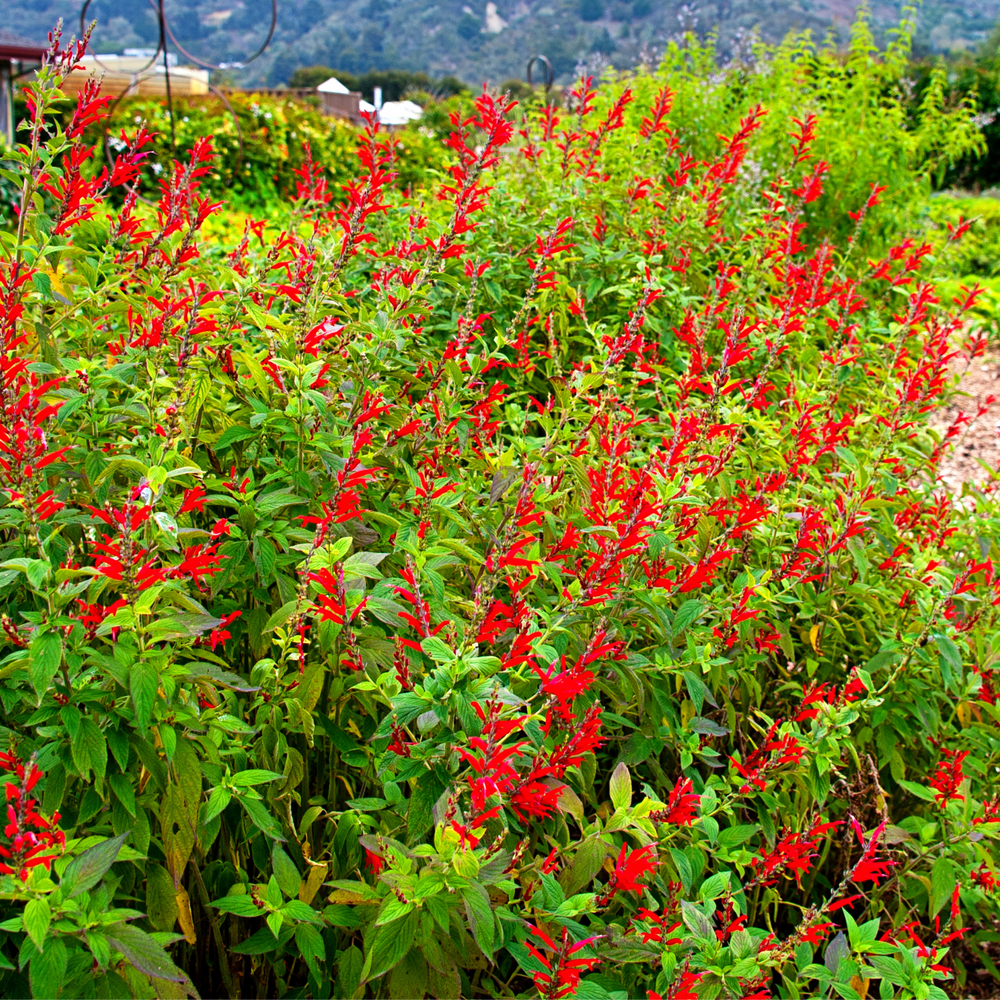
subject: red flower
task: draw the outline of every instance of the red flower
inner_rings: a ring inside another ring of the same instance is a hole
[[[667,823],[686,826],[693,822],[700,804],[700,796],[692,792],[693,780],[681,777],[677,781],[669,796],[667,808],[652,811],[649,815],[649,819],[655,823]]]
[[[971,871],[970,876],[973,882],[989,892],[994,891],[1000,882],[997,878],[996,874],[984,861],[978,868]]]
[[[763,791],[767,787],[766,774],[786,764],[798,764],[805,752],[805,748],[801,746],[792,734],[775,739],[779,723],[775,721],[768,730],[761,744],[747,756],[746,761],[741,763],[730,757],[731,762],[738,772],[748,782],[739,789],[745,795],[753,784]]]
[[[39,865],[49,869],[53,860],[65,844],[65,835],[56,825],[61,817],[55,812],[50,819],[37,813],[37,800],[29,795],[43,775],[34,765],[33,761],[21,762],[13,752],[0,753],[0,769],[15,774],[18,780],[6,782],[5,787],[7,823],[2,831],[7,842],[0,844],[0,873],[13,875],[24,881],[30,869]]]
[[[607,906],[618,891],[629,891],[640,892],[647,887],[641,880],[654,872],[659,862],[651,857],[656,845],[648,845],[630,852],[624,843],[617,858],[614,870],[609,879],[604,891],[598,899],[598,906]]]
[[[182,504],[177,512],[180,514],[190,511],[194,511],[203,512],[206,501],[207,495],[202,486],[199,484],[189,489],[185,490]]]
[[[858,837],[863,846],[863,854],[861,859],[852,870],[851,879],[857,883],[870,881],[878,886],[880,879],[888,876],[895,862],[888,860],[880,860],[877,856],[878,843],[885,830],[886,822],[882,822],[874,832],[869,840],[865,842],[862,828],[858,822],[852,818],[851,822]]]
[[[574,994],[580,982],[581,973],[589,970],[600,960],[596,958],[573,958],[575,953],[591,944],[594,939],[590,938],[577,942],[570,941],[568,929],[563,928],[561,943],[557,945],[548,935],[534,927],[528,927],[529,932],[546,946],[547,950],[554,953],[551,959],[528,940],[524,943],[527,949],[544,967],[545,971],[538,971],[533,974],[534,981],[542,996],[548,1000],[556,1000]]]
[[[1000,800],[995,795],[994,798],[983,803],[983,815],[973,819],[973,824],[976,825],[986,823],[1000,822]]]
[[[385,860],[382,856],[377,854],[366,848],[365,851],[365,861],[367,866],[375,877],[377,878],[385,866]]]
[[[663,1000],[698,1000],[697,986],[707,973],[703,972],[691,972],[686,965],[680,975],[670,986]]]
[[[838,825],[837,823],[816,824],[805,833],[792,833],[786,832],[776,841],[774,849],[770,851],[762,847],[758,856],[752,859],[751,864],[754,874],[754,883],[762,885],[773,885],[784,870],[793,875],[797,881],[801,881],[801,876],[810,870],[821,838],[824,833]]]
[[[931,787],[937,790],[934,798],[942,809],[946,807],[947,801],[958,800],[964,801],[964,796],[958,791],[965,777],[962,766],[964,759],[968,756],[969,751],[958,752],[942,749],[944,759],[938,763],[936,772],[930,782]]]

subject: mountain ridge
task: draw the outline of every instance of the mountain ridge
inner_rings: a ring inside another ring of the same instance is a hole
[[[549,57],[561,82],[569,79],[582,64],[593,71],[610,64],[622,69],[656,60],[670,39],[685,30],[718,32],[720,49],[725,55],[746,46],[754,31],[767,41],[777,41],[793,30],[810,30],[818,40],[830,30],[844,42],[858,5],[854,0],[794,0],[770,5],[757,0],[710,0],[701,4],[634,0],[340,0],[279,0],[278,24],[272,43],[261,59],[227,74],[236,86],[283,85],[298,67],[321,64],[352,73],[393,68],[428,72],[434,76],[455,75],[471,84],[523,78],[528,59],[537,53]],[[239,63],[260,46],[271,20],[271,0],[164,0],[171,31],[187,50],[212,63]],[[915,50],[918,54],[971,52],[984,41],[1000,15],[1000,0],[931,0],[918,11]],[[87,14],[99,21],[93,44],[97,52],[121,52],[124,48],[156,46],[157,23],[148,3],[137,0],[93,0]],[[41,37],[62,16],[68,30],[79,30],[80,4],[66,0],[6,0],[10,27],[22,35]],[[872,12],[877,35],[898,21],[898,7],[876,2]]]

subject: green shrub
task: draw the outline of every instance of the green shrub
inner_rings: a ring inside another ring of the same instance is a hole
[[[882,181],[919,191],[933,144],[890,134],[901,112],[884,94],[888,67],[869,53],[838,71],[833,58],[791,42],[768,62],[776,105],[762,108],[754,74],[716,76],[705,49],[671,50],[660,74],[573,88],[565,109],[535,104],[524,117],[489,93],[455,121],[441,180],[403,191],[393,172],[412,133],[360,135],[358,163],[342,188],[304,152],[293,206],[219,245],[213,144],[202,137],[161,177],[154,209],[135,200],[149,136],[134,130],[107,175],[88,174],[83,124],[102,110],[92,93],[60,124],[58,85],[71,53],[39,74],[28,142],[12,153],[10,174],[22,194],[15,226],[0,233],[0,630],[0,695],[7,824],[0,837],[0,988],[5,996],[586,997],[948,997],[984,962],[997,920],[998,516],[994,477],[954,498],[940,488],[936,468],[964,421],[937,432],[931,421],[949,398],[951,360],[982,349],[970,292],[941,305],[930,279],[965,227],[935,230],[926,244],[898,233],[907,208]],[[969,142],[965,113],[931,109],[915,135]],[[864,149],[832,133],[838,114]]]

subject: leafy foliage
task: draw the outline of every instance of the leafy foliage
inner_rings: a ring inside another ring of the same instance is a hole
[[[898,233],[906,192],[922,190],[937,148],[975,142],[965,109],[930,108],[914,138],[884,85],[901,53],[873,56],[862,24],[847,68],[793,41],[770,64],[780,111],[762,105],[753,76],[716,78],[706,49],[672,50],[660,74],[574,87],[568,107],[514,104],[487,92],[453,120],[443,180],[415,191],[397,186],[398,137],[365,130],[352,176],[339,189],[304,149],[294,203],[277,224],[252,220],[225,251],[203,234],[221,207],[208,192],[216,156],[204,137],[159,177],[155,208],[137,200],[150,134],[141,123],[97,174],[84,136],[107,102],[91,87],[63,122],[58,84],[82,48],[54,49],[30,94],[29,141],[15,150],[7,176],[22,192],[16,226],[0,234],[0,466],[4,659],[0,663],[9,816],[2,838],[0,985],[5,995],[464,997],[947,997],[995,923],[997,799],[998,520],[993,479],[954,498],[938,488],[936,465],[965,420],[938,434],[929,423],[949,394],[951,361],[983,349],[972,288],[942,304],[929,275],[969,228],[960,221],[922,241]]]

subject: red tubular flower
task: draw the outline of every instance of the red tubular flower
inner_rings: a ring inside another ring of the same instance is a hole
[[[41,865],[48,870],[53,860],[65,845],[65,834],[57,827],[60,817],[57,812],[47,819],[37,812],[37,800],[29,795],[43,775],[34,765],[33,761],[21,762],[13,752],[0,753],[0,769],[16,775],[18,781],[10,781],[5,784],[7,822],[2,832],[7,841],[0,844],[0,873],[15,876],[21,880],[26,879],[31,868]]]
[[[852,817],[852,825],[863,847],[862,857],[851,871],[851,879],[856,883],[870,881],[877,885],[881,879],[887,877],[896,863],[890,860],[882,860],[877,857],[878,844],[884,832],[886,825],[885,820],[876,829],[869,840],[865,841],[863,831],[859,823]]]
[[[663,1000],[698,1000],[699,995],[697,987],[706,974],[705,972],[691,972],[686,964],[680,975],[668,988],[667,993],[663,996]],[[650,999],[655,995],[650,993]]]
[[[373,875],[377,878],[385,866],[385,859],[381,855],[377,854],[366,848],[365,849],[365,861],[366,865]]]
[[[786,873],[793,875],[797,882],[801,882],[801,877],[809,871],[816,856],[821,836],[829,830],[836,827],[837,823],[815,824],[809,831],[796,833],[784,832],[776,842],[773,850],[762,847],[758,856],[752,859],[753,883],[768,886],[776,883],[780,874]]]
[[[196,545],[186,548],[181,562],[170,570],[170,575],[176,578],[190,578],[196,585],[200,585],[203,578],[212,576],[219,572],[222,567],[218,553],[219,543],[208,545]]]
[[[1000,822],[1000,800],[995,795],[994,798],[983,803],[983,815],[973,819],[973,824],[976,825],[986,823]]]
[[[627,845],[623,843],[614,868],[604,891],[598,899],[598,906],[607,906],[618,891],[627,891],[640,892],[647,887],[641,880],[655,871],[659,862],[652,856],[656,845],[649,845],[629,852]]]
[[[730,757],[731,762],[738,772],[748,782],[739,789],[745,795],[750,789],[751,783],[763,791],[767,786],[766,776],[770,772],[786,764],[798,764],[806,750],[791,733],[775,740],[779,723],[775,722],[766,733],[759,747],[752,751],[742,763]]]
[[[225,615],[220,620],[219,625],[212,629],[209,635],[207,642],[213,652],[228,639],[233,637],[226,627],[242,615],[242,610],[237,610]]]
[[[681,777],[677,781],[669,796],[667,808],[652,811],[649,815],[649,819],[655,823],[667,823],[677,825],[691,825],[695,818],[700,802],[700,796],[692,792],[693,784],[691,779]]]
[[[963,766],[964,759],[969,755],[968,751],[959,752],[942,749],[943,760],[938,763],[936,771],[930,782],[931,787],[936,789],[935,800],[943,810],[948,801],[956,800],[964,801],[964,796],[958,792],[964,779]]]
[[[591,944],[594,939],[590,938],[578,942],[570,941],[568,929],[564,928],[559,946],[540,929],[528,926],[529,933],[539,940],[552,955],[551,959],[529,941],[525,942],[526,949],[544,966],[544,971],[533,972],[533,977],[541,995],[548,1000],[557,1000],[575,993],[580,981],[581,973],[589,970],[599,962],[599,958],[574,958],[575,953]]]
[[[993,892],[997,887],[1000,882],[997,877],[996,872],[992,870],[985,861],[980,866],[970,872],[970,877],[973,882],[988,892]]]
[[[199,483],[192,488],[185,490],[182,503],[178,511],[179,514],[191,511],[203,512],[206,503],[207,495],[203,487]]]

